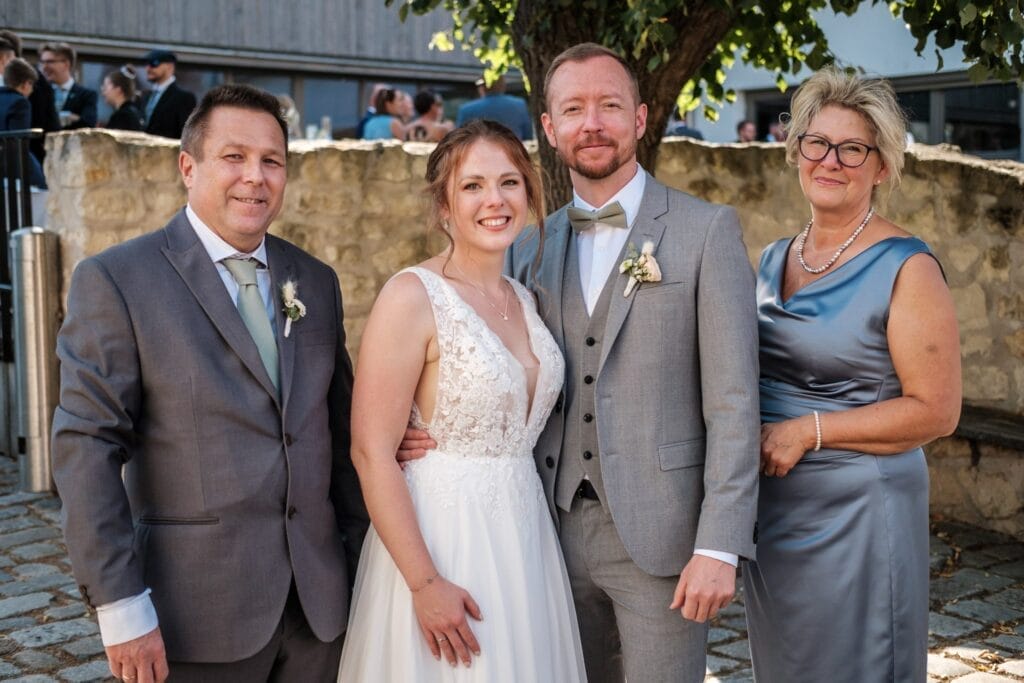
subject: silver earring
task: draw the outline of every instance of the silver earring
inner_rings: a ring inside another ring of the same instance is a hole
[[[445,231],[450,231],[450,227],[448,219],[442,219],[442,226]]]

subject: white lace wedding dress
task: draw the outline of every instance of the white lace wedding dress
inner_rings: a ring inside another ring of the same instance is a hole
[[[564,363],[557,346],[536,312],[531,294],[511,279],[526,316],[531,347],[540,365],[531,408],[524,369],[479,316],[439,275],[422,268],[410,268],[422,281],[432,305],[441,355],[433,421],[426,426],[413,405],[412,422],[428,430],[438,445],[423,458],[407,464],[405,474],[423,536],[437,569],[445,578],[467,590],[481,608],[483,622],[468,619],[482,649],[469,668],[434,659],[419,628],[408,587],[372,526],[362,550],[339,675],[340,683],[387,682],[571,683],[586,680],[577,625],[563,559],[531,452],[563,385]]]

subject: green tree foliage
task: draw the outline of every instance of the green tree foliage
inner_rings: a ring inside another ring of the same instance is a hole
[[[814,70],[834,60],[825,36],[812,15],[825,7],[836,13],[852,14],[865,0],[600,0],[384,0],[387,6],[397,6],[402,21],[411,13],[423,14],[441,7],[453,14],[452,32],[435,36],[434,45],[442,49],[471,48],[493,77],[513,66],[522,70],[531,93],[530,110],[539,131],[544,99],[543,76],[552,59],[565,48],[580,42],[595,41],[615,50],[629,61],[639,79],[642,98],[649,106],[648,132],[637,149],[643,166],[654,169],[660,137],[676,104],[687,110],[697,107],[702,99],[712,103],[731,102],[736,94],[726,86],[725,74],[737,56],[746,63],[775,72],[778,86],[785,91],[785,74],[799,73],[804,65]],[[1020,81],[1024,75],[1021,52],[1024,38],[1023,0],[893,0],[887,3],[892,14],[903,19],[916,39],[918,55],[926,49],[928,38],[933,37],[938,48],[948,48],[961,41],[970,77],[978,82],[990,78]],[[559,170],[548,187],[548,203],[560,203],[570,195],[567,175]],[[549,171],[561,167],[541,134],[539,141],[542,162]],[[711,103],[703,112],[708,118],[717,119],[717,108]]]

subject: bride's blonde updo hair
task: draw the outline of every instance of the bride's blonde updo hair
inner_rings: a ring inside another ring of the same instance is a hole
[[[476,142],[486,140],[501,148],[523,178],[528,206],[536,221],[536,226],[542,247],[544,231],[544,200],[540,178],[523,144],[511,130],[499,123],[488,120],[474,120],[449,132],[438,144],[428,158],[426,176],[427,186],[424,193],[430,198],[430,226],[445,235],[449,246],[453,245],[452,235],[443,223],[442,212],[449,208],[452,198],[450,182],[460,167],[470,147]]]

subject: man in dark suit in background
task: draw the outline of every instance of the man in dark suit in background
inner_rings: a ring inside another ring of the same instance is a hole
[[[62,129],[71,129],[95,127],[97,123],[97,92],[76,83],[72,75],[76,60],[76,53],[69,44],[60,42],[45,43],[40,50],[40,63],[44,74],[51,84],[55,103]]]
[[[41,128],[45,134],[60,130],[60,123],[54,101],[54,93],[48,81],[42,73],[37,68],[37,79],[34,89],[28,99],[31,105],[31,128]],[[5,67],[10,60],[16,57],[22,57],[22,44],[20,36],[7,29],[0,29],[0,68]],[[31,139],[30,150],[41,165],[45,157],[44,138]]]
[[[153,86],[146,98],[144,107],[145,121],[145,132],[152,134],[172,138],[180,139],[186,121],[197,104],[194,94],[179,87],[175,79],[176,56],[173,52],[165,50],[152,50],[144,58],[147,78]]]

